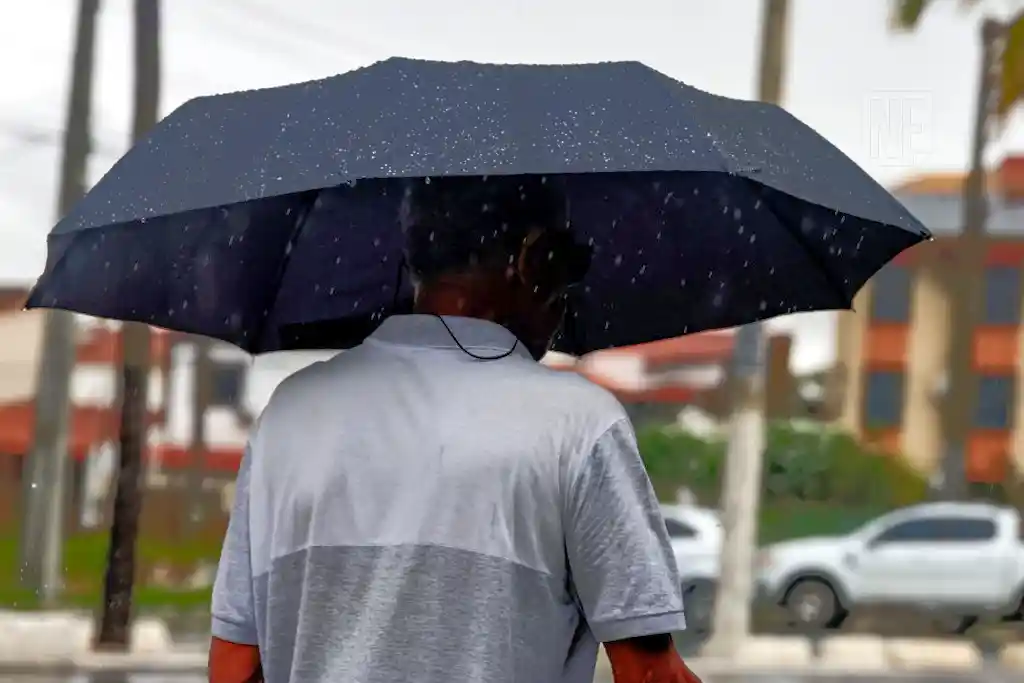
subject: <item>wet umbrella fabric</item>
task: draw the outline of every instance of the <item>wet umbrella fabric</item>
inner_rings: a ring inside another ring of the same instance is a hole
[[[392,59],[333,78],[285,87],[200,98],[184,104],[112,168],[49,236],[47,266],[29,299],[29,307],[56,307],[108,318],[134,320],[223,339],[251,352],[355,344],[409,299],[408,279],[401,278],[402,237],[397,218],[403,179],[455,175],[560,175],[568,192],[573,231],[594,250],[591,269],[573,304],[572,331],[558,345],[570,353],[638,343],[801,311],[848,308],[858,288],[897,253],[929,237],[927,231],[893,197],[822,137],[778,107],[723,98],[688,87],[638,63],[555,66],[511,66]],[[330,329],[331,343],[309,331]]]

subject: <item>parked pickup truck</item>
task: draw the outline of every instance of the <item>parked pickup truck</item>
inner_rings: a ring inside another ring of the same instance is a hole
[[[984,615],[992,614],[1020,619],[1024,586],[1024,549],[1021,518],[1015,510],[983,503],[942,502],[922,504],[900,509],[877,518],[847,536],[807,538],[779,543],[763,549],[758,558],[759,589],[764,597],[787,608],[798,623],[806,627],[837,628],[853,607],[863,605],[894,605],[934,611],[949,620],[948,630],[962,632]]]

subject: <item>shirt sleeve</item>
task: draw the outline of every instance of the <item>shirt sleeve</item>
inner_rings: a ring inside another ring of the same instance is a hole
[[[591,631],[601,643],[685,629],[681,583],[665,525],[652,487],[640,457],[635,437],[628,419],[622,418],[598,439],[590,452],[569,468],[564,511],[566,545],[572,583]]]
[[[238,644],[253,645],[258,644],[253,594],[253,580],[250,550],[249,501],[251,453],[247,447],[241,462],[236,483],[234,501],[219,563],[212,596],[212,635],[222,640]]]

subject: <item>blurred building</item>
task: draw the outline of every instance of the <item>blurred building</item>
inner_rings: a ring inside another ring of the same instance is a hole
[[[325,355],[295,353],[264,357],[254,362],[251,356],[228,344],[216,342],[210,348],[210,389],[205,428],[210,461],[236,465],[247,438],[253,416],[261,411],[277,383],[293,372]],[[121,333],[119,324],[81,317],[76,324],[76,364],[70,381],[71,417],[69,456],[81,460],[101,441],[116,439],[120,414],[116,407],[121,353]],[[31,449],[38,365],[41,358],[45,312],[21,310],[26,291],[0,288],[0,381],[0,454],[19,455]],[[153,328],[151,339],[151,367],[148,400],[150,413],[149,456],[172,468],[183,467],[188,460],[196,405],[194,399],[194,349],[189,336]]]
[[[69,455],[76,460],[83,460],[95,446],[117,438],[120,416],[115,407],[119,376],[120,334],[101,325],[79,327],[76,354],[76,365],[70,380],[70,412],[68,441]],[[0,317],[0,332],[8,342],[0,353],[0,367],[4,367],[0,407],[0,453],[20,458],[31,449],[33,440],[35,400],[44,318],[42,312],[30,311]],[[151,371],[148,401],[150,425],[159,425],[165,418],[164,405],[169,334],[159,333],[153,335],[151,353],[153,364]]]
[[[0,337],[4,342],[0,347],[0,454],[19,459],[31,449],[34,425],[34,407],[45,320],[44,311],[21,311],[27,290],[13,287],[0,290]],[[116,384],[116,361],[119,345],[117,334],[98,324],[77,324],[76,329],[76,367],[70,380],[71,410],[69,428],[69,450],[72,457],[82,460],[93,446],[113,438],[117,432],[118,416],[112,409]],[[151,376],[149,409],[151,421],[158,422],[161,418],[161,396],[163,392],[166,350],[166,338],[158,333],[153,338],[154,365]]]
[[[593,353],[579,359],[551,354],[546,363],[580,373],[616,394],[636,421],[679,421],[687,410],[699,412],[716,422],[728,415],[728,372],[735,336],[726,330]],[[117,323],[80,317],[76,325],[76,362],[70,382],[69,454],[73,489],[102,490],[112,473],[119,431],[118,389],[122,331]],[[204,469],[213,476],[232,477],[243,453],[253,419],[263,409],[277,385],[290,374],[331,354],[311,352],[264,355],[256,359],[228,344],[216,342],[210,346],[210,390],[205,415]],[[0,478],[8,488],[0,497],[15,493],[23,464],[33,445],[38,368],[41,359],[45,312],[21,310],[27,291],[17,288],[0,289],[0,419]],[[154,328],[152,336],[146,462],[147,483],[160,487],[178,479],[191,464],[193,427],[198,416],[194,393],[195,348],[189,336]],[[768,340],[766,396],[769,416],[784,418],[813,416],[815,407],[800,399],[790,368],[792,341],[788,335],[775,335]]]
[[[949,294],[956,284],[951,267],[962,219],[963,174],[933,174],[914,179],[895,189],[894,194],[935,234],[936,240],[909,250],[874,277],[855,300],[856,313],[838,314],[837,357],[839,368],[834,388],[841,406],[841,424],[890,452],[900,452],[923,471],[932,472],[938,467],[943,449],[940,403],[946,389],[946,366],[949,343]],[[974,367],[978,376],[979,393],[973,417],[973,428],[967,446],[965,468],[971,481],[1001,482],[1013,463],[1024,472],[1024,403],[1019,376],[1022,360],[1022,267],[1024,256],[1024,158],[1008,158],[988,179],[990,208],[980,323],[974,331]]]
[[[644,344],[595,352],[578,359],[553,355],[544,362],[554,367],[575,371],[612,392],[623,403],[634,422],[677,420],[685,409],[698,408],[714,419],[723,419],[729,412],[729,370],[734,344],[734,335],[730,330],[691,335]],[[797,390],[797,380],[790,371],[792,340],[789,335],[772,335],[767,344],[766,410],[770,418],[812,417],[816,408],[804,404]]]

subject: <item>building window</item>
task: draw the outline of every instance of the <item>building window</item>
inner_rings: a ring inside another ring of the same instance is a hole
[[[912,291],[912,282],[911,273],[908,268],[890,263],[873,276],[871,280],[872,286],[870,300],[870,317],[872,321],[882,322],[905,323],[910,319]]]
[[[904,398],[904,376],[901,372],[881,371],[871,371],[866,374],[864,398],[864,422],[867,427],[874,428],[898,426],[902,421]]]
[[[244,388],[245,370],[245,365],[238,363],[222,363],[213,365],[211,386],[210,405],[221,407],[236,407],[242,404],[242,393]]]
[[[1007,376],[983,376],[978,378],[978,396],[974,421],[974,426],[978,428],[1004,430],[1011,428],[1013,411],[1015,403],[1015,382],[1013,377]]]
[[[1021,277],[1019,268],[1010,266],[994,266],[986,269],[984,285],[985,291],[984,324],[997,325],[1018,325],[1021,317]]]

